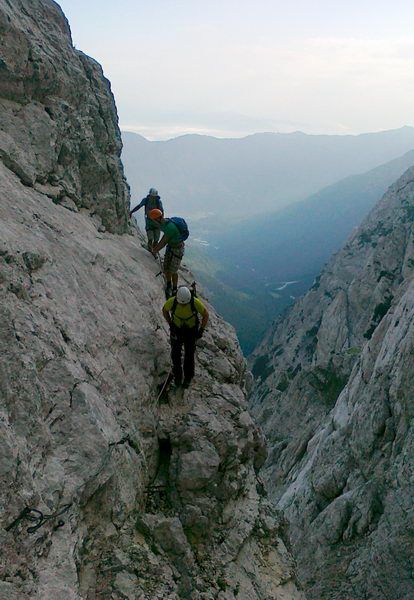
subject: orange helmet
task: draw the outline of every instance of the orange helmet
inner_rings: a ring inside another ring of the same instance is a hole
[[[156,208],[152,209],[148,212],[148,217],[152,220],[158,221],[163,215],[162,211],[160,209]]]

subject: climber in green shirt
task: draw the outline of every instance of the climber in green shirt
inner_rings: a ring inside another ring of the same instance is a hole
[[[162,239],[152,248],[152,252],[155,256],[162,248],[166,247],[163,266],[166,282],[166,286],[165,293],[167,298],[177,293],[178,277],[178,269],[181,263],[182,258],[184,254],[185,246],[181,231],[173,220],[165,218],[160,209],[152,209],[149,213],[149,218],[153,220],[164,234]],[[178,221],[183,221],[179,217]]]
[[[188,387],[194,375],[195,367],[195,354],[196,340],[201,338],[203,334],[209,318],[209,314],[205,306],[198,298],[194,297],[189,288],[185,286],[180,286],[177,291],[177,295],[170,298],[166,301],[163,307],[163,315],[170,327],[171,357],[173,365],[173,372],[175,384],[177,386],[183,385],[184,389]],[[184,345],[184,364],[182,368],[182,348]],[[199,313],[202,317],[201,324],[199,322]],[[184,370],[184,381],[182,382],[183,374]]]

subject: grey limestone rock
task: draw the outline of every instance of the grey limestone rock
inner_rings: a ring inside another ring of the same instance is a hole
[[[119,233],[127,231],[128,191],[120,159],[121,141],[116,110],[109,82],[104,78],[99,64],[73,47],[68,23],[58,5],[51,0],[0,0],[0,157],[5,165],[17,175],[24,185],[31,186],[52,198],[54,202],[67,206],[70,200],[77,208],[84,207],[100,216],[108,230]]]
[[[395,183],[344,247],[326,266],[312,288],[269,333],[253,360],[256,381],[252,397],[252,407],[269,440],[270,450],[264,472],[273,499],[289,519],[292,542],[298,562],[299,574],[309,598],[314,600],[349,599],[402,600],[414,597],[413,557],[414,537],[414,512],[412,467],[414,458],[413,410],[414,222],[414,167]]]
[[[247,411],[243,385],[246,368],[232,329],[211,311],[211,323],[200,345],[195,382],[183,396],[171,395],[169,404],[157,404],[157,386],[166,375],[170,364],[168,334],[161,315],[162,287],[156,276],[159,267],[134,236],[99,233],[87,214],[69,212],[32,188],[23,186],[18,177],[0,163],[1,189],[11,201],[0,206],[1,267],[0,302],[0,436],[0,530],[3,534],[1,576],[17,598],[216,598],[220,592],[237,599],[300,598],[294,579],[294,566],[281,540],[282,529],[262,492],[256,472],[265,457],[263,438]],[[49,515],[66,510],[32,533],[26,531],[33,524],[22,516],[26,506]],[[214,372],[214,362],[231,364],[232,381],[222,382],[221,371]],[[10,287],[11,282],[26,292],[18,295]],[[226,337],[227,345],[215,343]]]
[[[0,141],[0,598],[10,600],[152,600],[197,599],[295,600],[303,597],[296,586],[294,564],[282,541],[283,524],[266,499],[257,472],[265,457],[264,438],[248,413],[244,387],[246,367],[232,328],[211,311],[211,323],[199,344],[196,378],[185,394],[170,394],[169,403],[158,403],[158,386],[170,370],[169,335],[161,313],[163,294],[156,261],[141,247],[139,231],[126,232],[128,192],[119,160],[120,142],[112,96],[97,64],[72,48],[67,23],[58,6],[49,0],[0,0],[0,87],[2,99]],[[179,273],[184,280],[192,275],[185,270]]]

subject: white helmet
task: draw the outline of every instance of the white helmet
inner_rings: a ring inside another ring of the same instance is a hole
[[[150,196],[158,196],[158,193],[157,189],[154,188],[150,188],[149,193]]]
[[[180,304],[187,304],[190,302],[191,298],[191,293],[188,287],[184,286],[180,286],[177,291],[177,296],[176,294],[177,302]]]

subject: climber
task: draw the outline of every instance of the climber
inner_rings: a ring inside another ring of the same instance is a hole
[[[146,217],[145,222],[145,227],[147,235],[148,245],[148,250],[152,251],[153,246],[156,245],[159,240],[160,234],[160,229],[148,216],[150,211],[155,208],[159,210],[163,213],[163,207],[158,191],[154,188],[150,188],[148,194],[135,208],[130,211],[129,215],[130,217],[143,206],[145,207],[145,213]]]
[[[179,286],[176,296],[170,297],[165,303],[162,310],[163,315],[170,327],[171,357],[173,365],[172,369],[174,377],[174,382],[177,387],[182,384],[183,388],[188,388],[194,375],[194,365],[196,341],[202,337],[209,318],[209,314],[206,308],[200,300],[185,286]],[[184,365],[182,370],[182,362],[181,358],[183,344],[184,346]],[[198,313],[202,316],[201,325],[199,321]],[[184,382],[183,379],[183,371],[184,369]]]
[[[162,239],[152,247],[152,252],[155,256],[162,248],[166,247],[163,266],[166,282],[165,294],[167,299],[177,293],[178,277],[178,269],[181,263],[185,248],[184,240],[188,237],[189,234],[186,222],[180,217],[165,218],[161,210],[154,208],[148,214],[149,217],[164,234]]]

